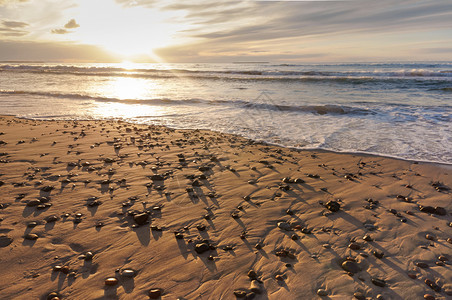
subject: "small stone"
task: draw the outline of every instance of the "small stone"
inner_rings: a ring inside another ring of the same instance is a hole
[[[433,281],[429,279],[425,279],[425,281],[424,281],[426,285],[427,285],[436,292],[440,292],[441,291],[441,287],[439,286]]]
[[[47,223],[55,222],[59,219],[58,216],[54,215],[52,215],[50,216],[45,219]]]
[[[49,192],[53,190],[55,188],[51,186],[45,186],[40,189],[40,190],[45,192]]]
[[[261,289],[260,284],[257,280],[252,280],[250,284],[250,288],[249,289],[253,292],[259,294],[261,293]]]
[[[349,248],[352,250],[358,250],[362,247],[358,244],[359,243],[353,242],[349,244],[348,247]]]
[[[331,247],[331,245],[329,244],[323,244],[322,247],[324,247],[326,249],[330,249]]]
[[[424,299],[427,300],[435,300],[436,299],[433,295],[429,294],[424,294]]]
[[[341,266],[345,271],[352,273],[358,273],[360,271],[360,267],[359,266],[356,262],[347,260],[343,262]]]
[[[245,298],[246,296],[246,292],[241,290],[236,290],[233,292],[237,299],[238,298]]]
[[[23,237],[27,240],[36,240],[40,237],[36,234],[30,233],[28,234],[27,234]]]
[[[424,269],[429,267],[427,263],[423,262],[416,262],[415,264],[417,267],[424,268]]]
[[[279,281],[284,281],[284,277],[281,275],[277,275],[276,274],[275,279]]]
[[[131,278],[135,276],[135,271],[131,269],[126,269],[122,271],[121,275],[125,277]]]
[[[409,273],[407,274],[409,278],[410,277],[412,279],[416,279],[417,277],[417,275],[413,273]]]
[[[435,207],[434,209],[434,213],[441,216],[447,215],[447,212],[445,208],[441,207]]]
[[[30,207],[33,207],[37,206],[41,204],[41,201],[36,199],[34,200],[30,200],[29,203],[28,201],[26,205]]]
[[[140,213],[142,214],[138,214],[133,217],[135,222],[139,225],[143,225],[147,223],[149,216],[147,213]]]
[[[384,252],[376,250],[375,251],[374,249],[373,254],[376,258],[382,259],[384,256]]]
[[[326,290],[322,289],[318,289],[317,291],[317,295],[322,297],[323,296],[327,296],[328,294],[328,292]]]
[[[361,292],[355,292],[354,295],[355,298],[359,300],[364,300],[366,299],[365,295]]]
[[[159,288],[154,288],[156,289],[150,289],[148,293],[148,295],[150,298],[151,299],[156,299],[160,298],[163,292],[163,290]]]
[[[257,274],[254,270],[250,270],[247,275],[248,275],[249,278],[253,279],[257,279]]]
[[[376,300],[384,300],[385,299],[383,295],[379,294],[376,296]]]
[[[386,282],[384,280],[376,278],[372,278],[371,281],[374,285],[381,287],[385,287],[386,286]]]
[[[210,248],[208,244],[206,243],[199,243],[195,245],[195,251],[199,254],[201,254],[209,250],[210,250]]]
[[[446,256],[442,255],[438,257],[439,260],[443,262],[448,261],[448,258]]]
[[[58,265],[57,265],[53,267],[53,272],[60,272],[62,270],[62,266]]]
[[[182,233],[178,232],[176,233],[175,234],[176,239],[183,239],[184,237],[184,235]]]
[[[433,241],[436,239],[435,236],[434,236],[430,234],[426,234],[425,238],[426,236],[426,239]]]
[[[368,242],[369,242],[373,241],[372,237],[370,235],[366,234],[365,236],[364,234],[363,240],[367,241]]]
[[[114,277],[110,277],[105,280],[105,285],[109,286],[113,286],[117,284],[118,283],[118,279],[117,279]]]
[[[93,253],[89,251],[90,252],[86,252],[84,256],[84,259],[87,261],[92,260],[94,256],[94,255]]]
[[[336,212],[340,210],[340,205],[337,201],[331,200],[327,202],[325,206],[326,206],[327,209],[333,212]]]
[[[56,292],[52,292],[48,294],[46,299],[49,300],[58,300],[60,299],[60,295]]]
[[[200,231],[204,231],[206,228],[206,226],[202,224],[200,224],[195,227]]]
[[[286,231],[290,231],[292,229],[290,224],[286,222],[278,222],[277,224],[278,228],[279,228]]]

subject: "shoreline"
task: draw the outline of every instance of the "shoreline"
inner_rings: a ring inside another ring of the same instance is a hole
[[[220,131],[205,129],[174,127],[165,125],[161,125],[140,123],[135,123],[124,121],[120,118],[92,119],[59,119],[32,117],[19,117],[15,115],[0,114],[0,117],[4,116],[13,117],[20,119],[30,120],[53,121],[79,121],[83,122],[96,121],[112,121],[116,122],[118,121],[132,124],[133,125],[142,125],[159,126],[171,129],[178,130],[198,130],[209,131],[217,133],[240,137],[254,142],[274,146],[291,149],[298,151],[322,151],[331,153],[355,155],[361,155],[365,156],[367,155],[400,160],[413,163],[419,163],[434,164],[442,166],[447,169],[452,169],[452,162],[449,163],[436,161],[422,160],[411,159],[377,153],[361,151],[341,151],[333,150],[322,148],[301,148],[294,146],[289,146],[281,144],[268,142],[264,141],[255,140],[239,134],[226,133]]]
[[[255,141],[239,136],[206,130],[174,129],[165,126],[137,124],[111,120],[40,120],[0,115],[0,193],[0,261],[3,271],[0,275],[0,298],[63,299],[245,299],[241,296],[257,299],[416,299],[428,295],[440,300],[452,296],[452,236],[449,231],[452,226],[452,174],[448,164],[410,161],[369,154],[345,153],[322,150],[293,149]]]

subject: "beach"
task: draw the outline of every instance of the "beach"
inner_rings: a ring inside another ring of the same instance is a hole
[[[368,154],[296,149],[258,142],[240,136],[206,130],[181,129],[111,120],[39,120],[0,116],[0,299],[315,299],[450,299],[452,295],[452,200],[452,166],[445,164],[398,159]]]

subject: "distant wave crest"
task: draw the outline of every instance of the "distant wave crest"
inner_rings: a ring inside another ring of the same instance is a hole
[[[281,105],[270,103],[253,102],[242,100],[233,101],[231,100],[208,100],[191,98],[193,99],[179,99],[158,98],[152,99],[124,99],[103,97],[99,97],[81,94],[76,94],[49,92],[26,91],[6,90],[0,90],[0,95],[25,95],[80,100],[89,100],[99,102],[111,102],[127,104],[152,105],[229,105],[245,109],[268,110],[285,112],[313,113],[318,115],[333,114],[353,114],[360,115],[373,114],[375,113],[367,109],[347,106],[333,105],[303,105],[297,106],[285,105]]]

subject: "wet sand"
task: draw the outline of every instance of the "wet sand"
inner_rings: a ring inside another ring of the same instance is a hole
[[[258,143],[236,136],[200,130],[175,130],[163,127],[131,124],[113,121],[38,121],[2,116],[0,122],[0,299],[258,299],[450,299],[452,295],[452,189],[452,167],[444,165],[407,161],[369,155],[336,153],[323,151],[302,151]]]

